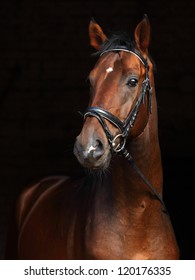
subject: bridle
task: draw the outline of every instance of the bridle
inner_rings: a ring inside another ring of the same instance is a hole
[[[118,153],[122,151],[125,146],[126,140],[131,128],[133,127],[135,121],[139,111],[141,103],[145,101],[145,97],[147,93],[149,94],[148,98],[149,102],[148,106],[150,114],[152,111],[151,99],[152,93],[152,87],[151,89],[148,73],[149,68],[147,60],[142,57],[141,54],[138,54],[138,51],[134,50],[135,51],[125,49],[121,47],[120,48],[116,48],[106,51],[105,51],[100,55],[102,55],[107,52],[116,51],[125,51],[131,53],[132,53],[138,57],[144,66],[145,66],[146,70],[145,78],[142,83],[142,87],[138,98],[136,102],[134,107],[127,117],[123,122],[115,116],[109,112],[101,108],[97,107],[88,107],[84,115],[84,119],[89,116],[93,116],[97,118],[101,124],[105,132],[109,142],[111,149],[112,152]],[[119,129],[120,133],[114,137],[110,131],[104,119],[108,120],[110,122],[116,127]],[[117,146],[116,141],[119,138],[123,140],[118,144]]]
[[[101,125],[107,137],[110,147],[112,153],[119,154],[123,155],[136,172],[150,189],[157,198],[161,203],[163,207],[163,212],[168,213],[168,212],[161,196],[145,177],[136,164],[133,158],[130,154],[125,148],[126,140],[130,132],[130,131],[134,124],[138,114],[141,104],[145,102],[145,97],[148,93],[148,108],[150,115],[152,112],[152,104],[151,100],[152,94],[152,88],[150,84],[149,73],[148,75],[149,67],[147,60],[141,54],[138,50],[134,49],[128,49],[125,47],[120,46],[113,49],[103,51],[100,55],[101,57],[104,53],[111,52],[117,52],[122,51],[130,53],[136,56],[141,62],[144,66],[146,70],[145,77],[142,83],[141,91],[133,108],[127,117],[123,122],[118,118],[109,112],[99,107],[88,107],[84,115],[84,120],[88,117],[93,117],[97,118]],[[107,125],[105,120],[109,121],[112,124],[119,129],[120,133],[115,136],[114,137]],[[120,138],[121,140],[117,145],[117,143]]]

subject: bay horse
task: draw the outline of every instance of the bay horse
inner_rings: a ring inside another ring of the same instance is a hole
[[[89,76],[90,88],[90,97],[89,106],[84,114],[84,123],[81,131],[75,142],[74,153],[81,165],[91,171],[83,178],[58,176],[46,178],[25,189],[20,196],[17,202],[15,214],[15,229],[10,230],[14,238],[8,238],[6,258],[19,259],[131,259],[179,259],[179,250],[168,212],[162,198],[163,193],[163,176],[158,134],[157,109],[153,70],[153,63],[148,52],[150,37],[150,25],[146,15],[135,28],[133,41],[124,34],[114,34],[108,39],[99,24],[92,19],[89,26],[90,44],[95,48],[98,61]]]

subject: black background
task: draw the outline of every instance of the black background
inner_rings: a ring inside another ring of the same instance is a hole
[[[22,1],[1,0],[0,5],[0,258],[3,258],[9,214],[14,200],[20,191],[30,182],[45,176],[59,174],[71,174],[78,172],[80,168],[70,149],[82,125],[82,120],[77,111],[83,111],[88,101],[88,90],[85,82],[89,71],[94,65],[95,59],[89,55],[94,51],[89,45],[88,32],[88,25],[92,15],[108,35],[112,31],[126,30],[132,36],[136,25],[142,18],[147,12],[151,25],[152,33],[150,52],[157,65],[157,73],[155,78],[159,115],[159,132],[164,171],[164,199],[168,207],[181,251],[183,259],[195,259],[195,226],[194,217],[195,213],[194,196],[194,159],[195,155],[194,140],[195,117],[194,112],[194,55],[193,44],[195,20],[194,14],[195,8],[194,0],[186,1],[158,1],[154,0],[146,1],[136,0],[106,1],[88,1],[42,0],[36,1],[30,0]]]

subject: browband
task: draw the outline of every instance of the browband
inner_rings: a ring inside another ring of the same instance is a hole
[[[126,48],[127,47],[119,46],[114,47],[116,48],[106,50],[101,53],[100,56],[102,56],[104,54],[109,52],[122,51],[134,54],[141,62],[145,67],[148,67],[148,65],[147,61],[141,54],[138,50],[134,49],[131,50]]]

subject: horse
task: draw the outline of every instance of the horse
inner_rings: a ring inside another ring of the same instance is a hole
[[[87,171],[85,176],[55,176],[47,177],[29,186],[23,190],[17,201],[15,209],[15,217],[8,240],[6,259],[29,259],[108,260],[120,260],[179,259],[179,250],[169,214],[163,200],[163,176],[161,154],[158,133],[158,125],[157,106],[154,81],[154,64],[148,52],[150,37],[150,24],[146,14],[135,28],[133,41],[126,33],[117,33],[107,37],[100,26],[93,18],[90,22],[89,27],[90,43],[98,57],[97,61],[88,78],[90,85],[90,98],[88,107],[83,115],[84,121],[81,131],[75,141],[74,148],[74,153],[79,162]]]

